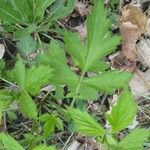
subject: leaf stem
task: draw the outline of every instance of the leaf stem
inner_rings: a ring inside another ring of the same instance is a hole
[[[74,96],[70,106],[73,107],[76,99],[79,93],[80,87],[84,76],[86,72],[87,71],[83,71],[80,78],[79,83],[77,86],[75,93],[75,96]]]
[[[1,77],[0,76],[0,80],[1,80],[13,86],[18,87],[17,85]]]

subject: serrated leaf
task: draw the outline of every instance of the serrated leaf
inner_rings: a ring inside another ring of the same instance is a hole
[[[1,119],[3,115],[3,111],[8,107],[11,101],[12,97],[9,91],[5,90],[0,90],[0,125],[1,123]]]
[[[119,150],[117,149],[115,149],[115,146],[116,148],[118,145],[118,143],[114,137],[108,134],[106,134],[106,138],[107,144],[108,147],[113,149],[114,148],[114,149],[115,150]]]
[[[13,72],[14,74],[14,78],[18,85],[22,88],[24,88],[25,82],[25,72],[26,74],[25,70],[25,66],[22,61],[22,59],[19,59],[15,65]]]
[[[133,131],[128,135],[119,143],[119,148],[120,146],[122,150],[141,150],[143,146],[144,142],[145,142],[147,141],[149,136],[150,136],[150,130],[148,129],[144,129],[140,128],[142,129],[136,129]]]
[[[75,0],[56,0],[56,1],[50,9],[50,16],[52,13],[52,15],[51,19],[54,20],[62,19],[68,16],[73,10],[75,6],[76,2]]]
[[[47,113],[44,114],[39,117],[40,122],[41,121],[44,121],[45,122],[50,120],[51,119],[51,115]]]
[[[88,54],[87,59],[87,68],[90,67],[91,64],[99,58],[99,59],[103,57],[112,52],[119,43],[120,39],[120,38],[116,36],[112,37],[109,31],[110,25],[110,21],[107,17],[108,15],[106,9],[104,9],[104,5],[103,1],[97,1],[95,0],[94,3],[94,7],[92,10],[91,14],[88,18],[87,23],[88,21],[87,26],[88,30],[87,43]]]
[[[109,71],[104,73],[103,73],[94,77],[89,78],[85,78],[83,81],[83,83],[96,89],[102,92],[106,92],[110,93],[114,91],[114,89],[117,89],[122,88],[126,86],[127,86],[128,83],[132,76],[130,73],[117,71]]]
[[[47,137],[52,133],[54,132],[55,126],[55,121],[54,117],[50,116],[52,117],[47,121],[46,122],[44,125],[44,131],[43,135],[46,137]]]
[[[67,31],[64,33],[64,40],[66,44],[68,52],[70,52],[68,53],[77,60],[80,65],[79,67],[82,69],[84,68],[86,54],[86,50],[85,46],[82,42],[81,37],[78,36],[80,35]]]
[[[87,112],[80,111],[80,110],[69,107],[67,108],[68,112],[75,123],[76,127],[76,131],[77,131],[83,134],[90,136],[104,136],[105,132],[105,130],[101,126],[100,124],[96,122],[96,120],[91,117]]]
[[[81,84],[79,94],[78,98],[79,97],[84,99],[93,100],[97,100],[99,96],[98,90],[94,89],[93,87],[87,86],[83,84]]]
[[[55,117],[55,125],[58,129],[63,130],[64,129],[63,125],[63,121],[58,117]]]
[[[45,9],[51,5],[55,0],[44,0],[46,1],[36,0],[33,1],[29,0],[14,0],[12,1],[0,0],[0,19],[1,21],[5,21],[11,23],[18,23],[27,25],[35,23],[39,23],[43,19],[45,11]]]
[[[14,8],[13,7],[12,3],[10,2],[12,1],[0,0],[0,20],[3,21],[13,23],[23,23],[24,21],[23,22],[22,17],[20,13],[18,13],[18,10]]]
[[[96,72],[96,73],[100,71],[102,72],[108,69],[109,69],[109,67],[108,63],[107,63],[103,60],[98,60],[94,62],[89,69],[90,72]]]
[[[9,135],[8,134],[0,133],[0,140],[4,146],[6,150],[25,150],[18,142]]]
[[[55,93],[54,97],[57,99],[63,99],[64,97],[64,90],[62,86],[56,86]]]
[[[58,85],[56,84],[67,85],[70,93],[66,97],[74,97],[82,99],[96,99],[99,91],[103,92],[112,93],[115,89],[119,88],[123,88],[131,78],[131,73],[115,72],[108,72],[89,78],[85,78],[86,71],[97,71],[95,72],[104,71],[108,66],[104,61],[104,57],[115,49],[115,48],[119,43],[120,38],[117,36],[113,37],[109,31],[110,26],[110,22],[107,16],[107,12],[104,8],[104,5],[102,1],[95,1],[93,10],[88,18],[88,37],[86,43],[82,41],[80,37],[76,34],[66,31],[64,33],[64,38],[67,48],[68,53],[72,56],[72,60],[78,63],[74,63],[81,69],[81,76],[79,76],[74,72],[70,69],[66,63],[66,58],[64,52],[56,42],[52,41],[51,45],[51,49],[44,55],[39,57],[39,61],[43,64],[50,65],[54,70],[54,74],[53,78],[52,83]],[[101,65],[98,64],[102,61]]]
[[[34,15],[33,13],[34,19],[36,22],[42,21],[42,20],[44,16],[45,9],[50,6],[54,1],[55,3],[55,0],[45,0],[43,1],[39,0],[35,0],[33,5],[34,11]]]
[[[25,91],[21,91],[19,99],[20,108],[23,113],[24,114],[28,117],[32,119],[35,119],[36,121],[38,113],[37,108],[35,103],[32,99],[30,95]]]
[[[43,55],[40,55],[38,59],[42,64],[50,65],[53,69],[54,70],[53,73],[54,75],[51,81],[52,83],[61,84],[68,84],[70,85],[78,83],[79,77],[67,66],[66,59],[64,51],[57,42],[53,41],[51,42],[53,43],[51,43],[49,51]]]
[[[59,119],[47,113],[45,114],[44,114],[38,118],[40,119],[38,120],[45,122],[44,127],[44,131],[43,135],[46,137],[47,137],[52,133],[54,132],[55,126],[56,125],[57,127],[57,124],[59,128],[60,126],[59,127],[60,123],[61,122],[56,122],[61,120],[56,120]]]
[[[133,120],[137,112],[137,108],[132,96],[128,89],[127,90],[126,88],[120,96],[116,104],[113,105],[111,112],[106,114],[106,118],[107,120],[110,124],[112,128],[112,131],[116,133],[117,132],[127,127]]]
[[[16,45],[18,50],[18,52],[19,50],[22,54],[27,56],[31,53],[32,53],[37,50],[37,44],[33,39],[31,36],[29,36],[22,38],[19,42],[18,41]]]
[[[13,39],[15,40],[19,40],[25,37],[30,36],[31,33],[28,32],[28,28],[24,28],[26,29],[20,29],[16,30],[13,34]]]
[[[50,80],[52,76],[52,69],[49,68],[51,67],[45,66],[44,66],[40,65],[42,66],[36,67],[31,68],[26,71],[25,89],[32,95],[35,95],[39,93],[40,92],[40,88],[46,84],[49,83]]]
[[[120,37],[116,36],[112,36],[109,30],[110,26],[110,22],[107,16],[107,13],[104,7],[104,5],[103,1],[94,1],[94,6],[91,12],[91,15],[88,16],[87,25],[87,31],[88,35],[87,37],[86,46],[77,35],[73,35],[73,33],[67,32],[64,33],[64,38],[67,45],[68,50],[71,55],[78,61],[80,65],[79,65],[83,72],[84,71],[89,71],[97,61],[103,58],[107,55],[114,51],[117,46],[120,42]]]
[[[65,64],[67,64],[66,59],[66,58],[65,54],[64,49],[62,49],[58,42],[57,42],[53,40],[52,40],[49,47],[48,51],[44,54],[39,55],[38,60],[42,63],[48,65],[53,65],[53,60],[57,60],[63,64],[67,65]]]
[[[14,0],[12,1],[11,2],[12,6],[12,10],[16,10],[18,13],[19,14],[20,14],[22,21],[26,23],[28,23],[32,20],[29,20],[32,18],[30,18],[32,13],[32,9],[30,9],[29,4],[28,6],[27,0]]]

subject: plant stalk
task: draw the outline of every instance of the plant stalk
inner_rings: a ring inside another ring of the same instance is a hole
[[[80,87],[84,76],[86,72],[87,71],[83,71],[80,78],[79,83],[77,87],[75,92],[75,96],[74,96],[70,106],[73,107],[74,107],[74,104],[77,97],[79,93]]]

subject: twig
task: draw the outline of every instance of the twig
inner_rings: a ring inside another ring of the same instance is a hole
[[[65,150],[66,147],[70,141],[71,137],[72,138],[74,134],[73,132],[69,137],[64,146],[62,149],[63,150]]]

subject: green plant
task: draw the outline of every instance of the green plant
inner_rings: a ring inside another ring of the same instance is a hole
[[[5,82],[8,87],[0,89],[0,117],[3,118],[3,114],[8,113],[8,108],[16,100],[20,112],[26,117],[31,120],[30,128],[29,132],[25,134],[23,139],[16,141],[9,135],[5,133],[0,133],[0,148],[4,148],[10,150],[16,149],[21,150],[26,148],[30,150],[52,150],[56,148],[49,146],[46,145],[55,133],[64,129],[64,122],[66,123],[65,127],[70,125],[70,121],[73,120],[75,124],[75,131],[79,132],[88,136],[96,137],[97,142],[99,142],[105,145],[107,149],[114,150],[125,149],[140,149],[149,136],[149,130],[138,128],[133,131],[122,140],[117,140],[117,134],[126,128],[133,120],[137,112],[137,107],[128,88],[128,83],[132,76],[132,74],[128,72],[124,72],[117,70],[111,70],[105,60],[106,56],[114,51],[120,42],[120,37],[117,35],[113,36],[109,30],[111,23],[108,18],[108,14],[104,7],[103,2],[99,0],[94,0],[94,6],[90,14],[87,19],[87,37],[86,41],[83,41],[78,34],[65,30],[61,31],[64,40],[64,44],[60,44],[57,40],[51,40],[48,50],[38,54],[37,58],[34,64],[26,61],[18,56],[14,68],[10,70],[5,69],[5,65],[4,61],[1,61],[1,80]],[[49,25],[49,19],[53,19],[49,15],[45,17],[44,13],[46,8],[54,13],[54,21],[62,16],[63,11],[65,17],[72,8],[74,1],[68,0],[66,5],[65,0],[50,1],[45,1],[46,3],[37,0],[32,4],[30,0],[20,2],[16,0],[12,1],[8,1],[0,0],[1,4],[3,4],[0,10],[4,16],[0,16],[0,19],[12,25],[14,24],[21,25],[25,30],[30,28],[31,33],[35,32],[30,27],[36,26],[37,32],[41,32],[48,31]],[[110,128],[106,129],[101,125],[91,116],[86,111],[82,111],[79,109],[86,110],[78,103],[82,101],[85,106],[87,100],[97,100],[100,94],[113,94],[117,90],[121,94],[117,102],[113,105],[111,110],[105,114],[106,121],[110,124]],[[23,36],[17,44],[17,46],[21,53],[27,56],[36,50],[39,46],[31,36],[27,36],[23,34]],[[41,88],[47,85],[53,85],[55,90],[54,92],[49,91],[40,99]],[[66,107],[61,106],[55,101],[59,99],[66,102]],[[68,65],[68,57],[66,57],[66,51],[71,59],[71,65]],[[57,10],[63,3],[66,11],[62,9]],[[33,4],[38,4],[42,6],[42,8],[34,7]],[[12,14],[13,18],[5,19]],[[74,71],[74,68],[78,68],[79,72]],[[46,105],[44,110],[43,104],[45,100]],[[67,90],[64,90],[63,86],[67,86]],[[92,76],[88,75],[93,72]],[[6,9],[8,13],[4,13]],[[24,148],[20,145],[26,146]]]
[[[137,109],[135,102],[134,102],[131,94],[128,89],[125,89],[122,93],[117,102],[117,103],[113,105],[112,109],[108,112],[106,114],[106,122],[107,120],[110,126],[110,129],[104,129],[98,122],[94,120],[94,118],[89,115],[86,111],[82,111],[74,108],[68,107],[68,112],[75,123],[75,131],[77,131],[85,135],[96,137],[97,141],[104,144],[109,150],[120,150],[118,149],[127,150],[139,150],[143,147],[143,143],[147,140],[150,135],[150,130],[146,129],[139,128],[135,129],[121,141],[118,140],[117,135],[120,131],[126,128],[132,121],[136,115]]]
[[[105,93],[113,93],[115,89],[120,89],[125,87],[130,79],[132,75],[130,73],[118,71],[106,71],[109,67],[107,63],[105,62],[105,58],[108,54],[112,53],[120,42],[120,36],[112,36],[109,30],[110,26],[110,22],[107,17],[107,13],[103,6],[103,2],[95,2],[96,4],[87,20],[87,29],[88,33],[86,42],[82,41],[79,35],[75,33],[68,31],[64,31],[63,36],[64,34],[64,39],[66,46],[67,52],[71,55],[74,65],[80,69],[80,75],[78,75],[68,66],[64,50],[59,45],[56,41],[53,40],[50,45],[49,51],[45,54],[39,54],[38,61],[42,64],[51,66],[53,70],[53,77],[51,83],[56,85],[61,84],[59,85],[64,85],[64,84],[68,86],[70,91],[66,97],[74,97],[70,106],[74,106],[76,99],[97,99],[98,92]],[[86,76],[86,72],[95,72],[94,77],[90,77]]]
[[[55,32],[59,31],[53,26],[58,26],[57,23],[58,20],[66,17],[72,12],[75,5],[75,0],[45,0],[44,2],[40,0],[0,0],[0,22],[2,27],[1,35],[4,37],[9,34],[5,34],[7,33],[12,34],[14,35],[8,37],[13,40],[17,41],[17,48],[19,52],[23,55],[27,56],[38,49],[42,49],[43,48],[43,44],[40,38],[46,35],[47,36],[48,32]],[[32,48],[28,47],[28,46],[32,45],[33,47]],[[37,41],[39,46],[38,48],[37,46]]]
[[[1,3],[0,10],[0,19],[4,24],[4,26],[6,22],[6,25],[12,26],[16,29],[17,28],[21,30],[17,30],[18,32],[23,31],[22,34],[24,37],[24,34],[23,33],[28,32],[26,33],[41,32],[44,30],[46,30],[47,31],[52,23],[58,19],[64,18],[73,10],[75,2],[74,0],[70,1],[71,0],[62,0],[60,3],[60,0],[45,0],[44,2],[39,0],[34,0],[36,1],[30,0],[22,0],[20,1],[16,0],[10,1],[0,0],[0,5]],[[46,15],[43,14],[47,13],[46,14]]]
[[[28,68],[26,69],[21,58],[20,58],[15,65],[14,69],[11,71],[6,73],[9,77],[11,82],[16,82],[15,87],[18,89],[14,91],[13,92],[13,96],[11,96],[9,91],[3,90],[0,91],[1,93],[1,99],[3,103],[3,101],[6,103],[10,101],[14,98],[14,94],[20,106],[21,111],[29,117],[29,118],[36,119],[38,114],[35,102],[33,101],[31,96],[35,96],[39,94],[40,90],[41,87],[48,83],[49,83],[49,79],[51,78],[52,74],[52,70],[48,67],[42,66],[42,65],[37,67],[33,66],[30,68]],[[30,111],[31,110],[33,111]]]
[[[14,139],[10,136],[8,134],[0,133],[0,139],[3,145],[4,146],[0,146],[0,148],[2,148],[10,150],[17,150],[15,149],[20,150],[25,150],[25,148],[24,148]],[[47,146],[43,144],[42,144],[38,146],[37,146],[31,150],[55,150],[55,147],[53,146]]]

